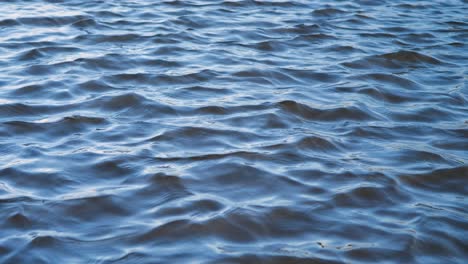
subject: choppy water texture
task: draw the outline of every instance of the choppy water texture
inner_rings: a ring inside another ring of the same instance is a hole
[[[468,257],[468,100],[467,75],[468,3],[464,1],[278,1],[268,0],[77,1],[0,1],[0,263],[463,263]]]

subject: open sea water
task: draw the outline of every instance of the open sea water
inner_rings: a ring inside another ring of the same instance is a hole
[[[400,0],[356,1],[281,0],[107,0],[0,0],[0,263],[432,263],[468,263],[468,2],[459,0],[410,1]]]

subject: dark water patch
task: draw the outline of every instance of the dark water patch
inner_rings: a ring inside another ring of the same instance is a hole
[[[425,67],[432,67],[443,63],[439,60],[416,52],[410,51],[406,51],[401,51],[375,56],[371,56],[366,58],[365,59],[347,63],[345,63],[342,65],[355,69],[371,69],[376,67],[380,67],[390,69],[402,69],[410,67],[412,68]]]
[[[434,58],[416,52],[410,51],[397,51],[399,52],[385,54],[381,56],[383,58],[389,60],[393,60],[405,63],[426,63],[434,65],[437,65],[441,63],[440,61]]]
[[[47,195],[59,193],[63,190],[66,189],[75,182],[66,176],[56,172],[40,172],[19,170],[19,169],[6,168],[0,171],[0,178],[2,181],[2,183],[6,183],[11,186],[21,189],[24,191],[30,192],[42,197],[47,198]],[[47,189],[42,189],[44,187]]]
[[[434,122],[434,118],[440,121],[444,121],[452,119],[453,114],[449,112],[439,108],[430,107],[420,108],[415,108],[414,113],[408,114],[410,113],[403,113],[399,111],[396,111],[390,114],[394,120],[398,121],[425,122],[429,123]]]
[[[401,76],[399,76],[395,74],[377,73],[371,73],[369,74],[364,74],[356,76],[352,76],[351,78],[354,79],[368,82],[372,82],[378,84],[389,85],[405,89],[413,89],[415,90],[420,89],[420,85],[417,83],[411,80]]]
[[[331,46],[326,48],[327,51],[332,52],[336,52],[341,54],[345,53],[346,54],[356,52],[362,52],[362,50],[360,50],[352,46],[346,45],[333,45]]]
[[[441,188],[443,182],[443,186],[450,185],[450,189],[449,193],[452,193],[461,195],[466,194],[466,186],[461,183],[465,182],[468,175],[468,168],[465,166],[458,166],[448,169],[441,169],[422,174],[410,175],[403,175],[399,178],[402,182],[413,188],[418,188],[430,190],[432,192],[446,192],[446,188]]]
[[[216,148],[224,145],[226,147],[236,142],[252,141],[256,137],[254,133],[250,133],[226,129],[221,130],[212,128],[202,127],[191,127],[188,126],[172,130],[153,137],[149,140],[155,143],[157,149],[162,144],[167,145],[167,149],[176,146],[183,146],[192,149],[207,148],[209,147]],[[230,138],[230,141],[222,140],[226,138]]]
[[[216,76],[216,72],[208,70],[199,72],[180,75],[156,74],[139,73],[123,74],[118,74],[110,76],[106,76],[104,80],[109,83],[120,84],[124,83],[141,84],[160,85],[189,84],[194,84],[198,82],[202,82],[206,81],[210,78],[214,78]]]
[[[111,54],[109,54],[102,57],[94,58],[79,58],[73,61],[78,64],[83,68],[95,71],[104,70],[123,70],[130,66],[135,65],[136,63],[126,58],[120,58],[119,56],[115,56]]]
[[[314,16],[323,17],[329,17],[341,15],[347,13],[342,10],[334,8],[324,8],[322,9],[317,9],[312,12],[312,13]]]
[[[398,104],[399,103],[412,103],[418,100],[419,97],[415,96],[412,94],[400,92],[398,93],[390,89],[386,89],[383,87],[376,88],[364,87],[366,88],[352,89],[352,92],[355,92],[363,94],[373,98],[377,100],[386,101],[386,102]],[[339,91],[344,91],[349,92],[349,89],[344,88],[340,88]]]
[[[145,97],[135,93],[125,93],[117,95],[109,96],[102,96],[97,98],[83,103],[81,107],[99,109],[115,113],[121,112],[119,113],[125,112],[131,115],[132,113],[139,114],[156,114],[158,115],[175,113],[173,108],[169,106],[157,103]]]
[[[230,124],[235,127],[247,127],[263,129],[285,129],[291,126],[278,115],[273,113],[264,113],[266,114],[251,115],[235,117],[228,118],[224,122]]]
[[[5,228],[25,229],[31,228],[32,226],[32,222],[30,218],[21,213],[13,213],[15,214],[11,214],[6,220],[4,226],[5,224]]]
[[[315,43],[320,43],[326,41],[335,40],[336,38],[335,36],[328,34],[321,33],[318,33],[314,34],[309,34],[297,36],[297,37],[292,40],[295,42],[300,41],[298,42]]]
[[[82,20],[87,18],[84,16],[58,16],[54,17],[22,17],[17,19],[18,22],[23,25],[39,27],[58,27],[66,25],[75,23]]]
[[[10,103],[6,104],[1,104],[0,107],[0,116],[4,117],[5,118],[16,116],[36,116],[40,115],[45,114],[52,111],[55,108],[59,108],[61,107],[57,107],[42,105],[31,105],[20,103]]]
[[[107,91],[112,91],[110,90],[116,89],[102,80],[89,80],[91,81],[86,81],[82,83],[77,84],[77,88],[81,90],[84,90],[84,92],[95,93],[99,93]]]
[[[4,20],[0,20],[0,27],[6,27],[4,28],[15,26],[17,26],[21,24],[15,19],[2,19]]]
[[[376,187],[366,186],[361,186],[341,193],[337,193],[333,198],[332,202],[335,206],[360,208],[364,203],[366,207],[371,208],[371,207],[378,208],[382,206],[390,206],[393,204],[397,204],[400,202],[399,199],[395,199],[396,194],[394,194],[399,192],[389,188],[385,189]],[[392,198],[396,200],[394,202]]]
[[[321,150],[324,151],[335,151],[339,149],[337,145],[337,144],[334,143],[324,138],[316,136],[312,137],[307,137],[303,138],[299,141],[296,144],[298,148],[303,149],[317,151]]]
[[[308,106],[304,104],[293,101],[284,101],[277,103],[278,107],[283,110],[309,120],[323,121],[334,122],[342,120],[371,120],[376,119],[372,114],[367,111],[364,111],[359,108],[355,106],[349,107],[342,107],[323,109],[313,108]]]
[[[80,133],[93,128],[106,126],[107,122],[105,119],[101,118],[81,116],[70,116],[56,121],[40,120],[36,122],[14,121],[10,121],[4,123],[12,133],[12,135],[18,135],[37,134],[40,138],[44,138],[53,137],[58,138],[73,134]]]
[[[418,4],[402,3],[403,4],[398,4],[394,7],[406,9],[414,9],[418,10],[427,8],[429,6],[422,4]]]
[[[282,71],[296,78],[296,79],[303,80],[305,84],[306,83],[320,82],[327,83],[335,83],[339,81],[340,77],[335,73],[329,72],[331,73],[321,72],[316,72],[308,70],[297,69],[283,68]]]
[[[112,35],[95,34],[91,35],[82,35],[75,37],[75,41],[79,43],[83,42],[85,44],[93,45],[97,44],[106,43],[128,43],[126,44],[134,43],[142,41],[143,42],[149,40],[148,37],[133,33],[126,33],[128,34]]]
[[[316,24],[297,24],[292,27],[283,28],[285,27],[274,28],[272,31],[276,33],[283,34],[296,34],[305,35],[315,33],[320,30],[320,26]]]
[[[436,42],[435,38],[436,38],[433,34],[429,33],[419,33],[421,34],[415,33],[411,33],[409,34],[405,34],[402,39],[406,42],[411,43],[425,44],[434,43]]]
[[[397,36],[393,34],[389,33],[363,33],[359,35],[364,38],[375,38],[380,39],[378,38],[387,39],[395,39]]]
[[[95,27],[99,24],[93,19],[89,18],[84,18],[78,21],[73,23],[72,26],[75,27],[80,28]]]
[[[182,64],[176,61],[167,60],[161,59],[150,59],[140,62],[140,63],[146,66],[153,67],[165,67],[170,68],[175,67],[182,66]]]

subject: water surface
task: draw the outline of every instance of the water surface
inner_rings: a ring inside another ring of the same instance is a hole
[[[467,73],[468,5],[466,1],[305,1],[252,0],[96,1],[2,1],[0,10],[0,263],[463,263],[468,257],[468,103]]]

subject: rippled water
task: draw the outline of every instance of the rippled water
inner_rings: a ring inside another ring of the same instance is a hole
[[[468,257],[468,100],[467,96],[468,34],[468,1],[280,1],[276,0],[109,1],[0,1],[0,263],[431,263],[463,263]]]

